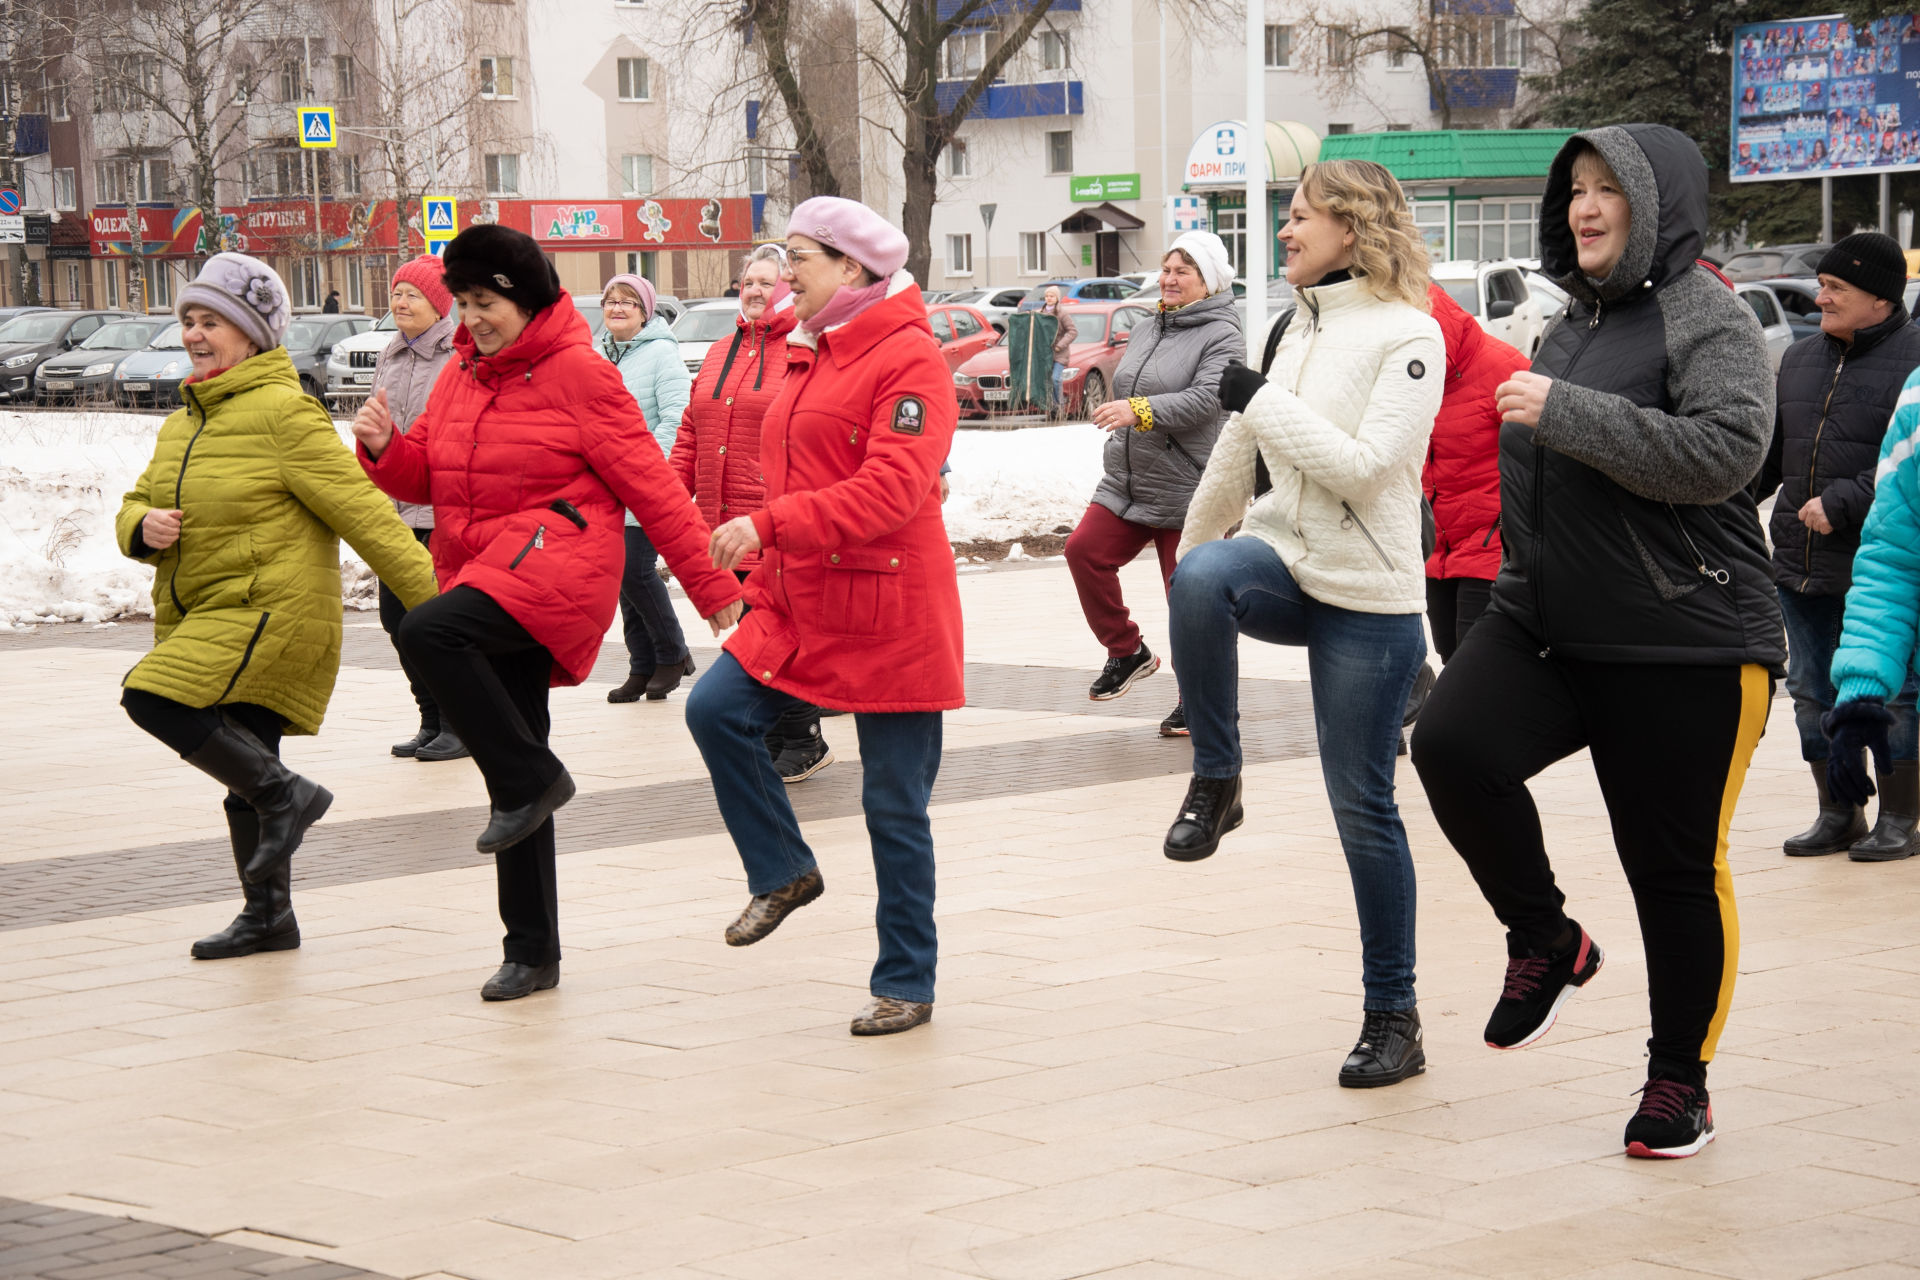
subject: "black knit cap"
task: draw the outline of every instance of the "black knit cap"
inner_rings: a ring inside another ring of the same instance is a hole
[[[478,288],[489,290],[511,301],[529,313],[540,312],[557,301],[562,291],[556,270],[531,236],[522,232],[495,225],[475,225],[450,240],[442,257],[447,290],[457,293]]]
[[[1861,232],[1849,235],[1837,242],[1821,259],[1817,268],[1817,274],[1834,276],[1897,305],[1902,302],[1907,275],[1907,263],[1898,242],[1890,236],[1876,232]]]

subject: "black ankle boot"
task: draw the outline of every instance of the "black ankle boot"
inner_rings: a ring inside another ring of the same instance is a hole
[[[1416,1008],[1400,1011],[1366,1011],[1363,1016],[1363,1028],[1359,1039],[1340,1069],[1337,1083],[1345,1088],[1368,1088],[1396,1084],[1423,1072],[1426,1064],[1420,1019]]]
[[[440,735],[441,729],[437,717],[430,720],[424,717],[415,735],[404,741],[393,744],[390,749],[392,755],[397,758],[414,758],[417,751]]]
[[[1877,773],[1880,808],[1871,832],[1850,847],[1849,856],[1852,861],[1873,862],[1901,860],[1914,855],[1916,823],[1920,823],[1920,761],[1895,761],[1891,773]]]
[[[197,751],[183,759],[249,802],[259,819],[259,836],[253,853],[242,868],[243,877],[249,884],[260,884],[287,865],[309,828],[325,814],[334,797],[325,787],[288,769],[281,760],[245,727],[223,717],[222,724]]]
[[[528,803],[511,809],[491,808],[489,824],[475,843],[480,853],[494,854],[518,844],[529,836],[574,797],[576,788],[569,774],[564,769],[540,796]]]
[[[1167,858],[1182,861],[1194,861],[1206,858],[1214,852],[1224,834],[1240,826],[1244,819],[1241,797],[1241,780],[1239,774],[1223,780],[1194,775],[1181,809],[1164,842],[1163,851]]]
[[[300,946],[300,931],[290,901],[290,867],[284,865],[259,885],[247,883],[243,870],[253,854],[259,837],[259,817],[250,810],[227,810],[227,817],[236,869],[240,870],[245,906],[226,929],[195,942],[190,951],[195,959],[235,958],[256,952],[291,950]]]
[[[1818,795],[1819,813],[1817,820],[1808,830],[1785,841],[1782,848],[1788,856],[1816,856],[1846,851],[1868,833],[1863,808],[1848,805],[1833,798],[1828,790],[1826,761],[1815,761],[1810,764]]]

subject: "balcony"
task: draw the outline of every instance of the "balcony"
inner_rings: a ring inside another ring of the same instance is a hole
[[[1008,119],[1076,115],[1083,114],[1083,85],[1077,80],[1022,84],[994,83],[983,92],[969,114],[968,119]],[[943,113],[951,110],[971,81],[941,81],[936,89],[938,109]]]
[[[1451,68],[1440,71],[1451,109],[1511,108],[1515,104],[1520,71],[1510,67]],[[1438,111],[1441,103],[1430,91],[1430,109]]]
[[[1034,0],[987,0],[980,7],[969,12],[966,19],[970,22],[980,20],[1025,14],[1035,7]],[[950,20],[971,0],[937,0],[937,17],[943,21]],[[1076,13],[1081,10],[1081,0],[1053,0],[1046,11],[1050,14],[1071,12]]]

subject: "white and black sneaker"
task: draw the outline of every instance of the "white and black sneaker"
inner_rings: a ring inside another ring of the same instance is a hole
[[[1624,1138],[1626,1154],[1633,1157],[1674,1159],[1692,1156],[1713,1140],[1715,1136],[1710,1102],[1706,1089],[1681,1081],[1651,1077],[1642,1088],[1640,1106],[1626,1128]]]
[[[1154,673],[1160,667],[1160,661],[1143,642],[1133,654],[1108,658],[1101,674],[1092,684],[1089,690],[1089,699],[1097,701],[1111,700],[1123,696],[1137,681]]]

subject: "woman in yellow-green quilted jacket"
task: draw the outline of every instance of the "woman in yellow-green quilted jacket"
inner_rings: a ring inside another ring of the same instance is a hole
[[[127,555],[154,566],[155,647],[125,677],[122,704],[135,723],[228,789],[225,808],[246,906],[228,928],[193,945],[194,957],[211,959],[295,948],[301,939],[290,901],[290,857],[333,800],[326,788],[289,770],[278,757],[282,733],[317,733],[334,686],[343,642],[338,544],[344,538],[410,608],[437,594],[430,556],[365,476],[320,404],[305,395],[282,340],[291,314],[285,287],[273,269],[250,257],[228,253],[214,256],[180,296],[177,308],[193,373],[180,388],[184,406],[162,425],[152,460],[124,501],[116,522],[117,543]]]

